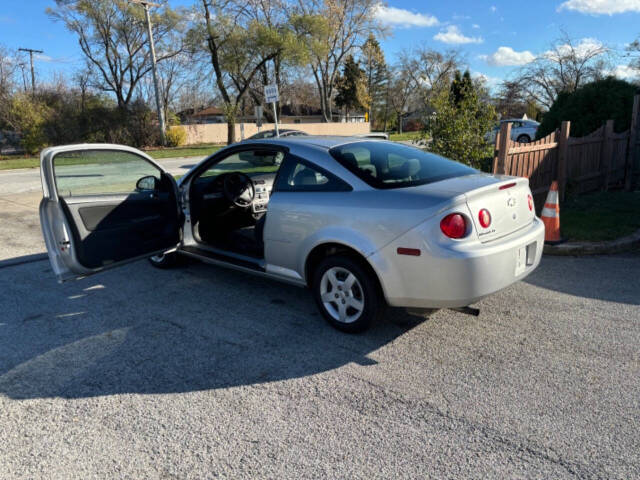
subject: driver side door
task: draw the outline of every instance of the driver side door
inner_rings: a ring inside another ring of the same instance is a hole
[[[179,211],[175,179],[144,153],[130,147],[115,145],[76,145],[45,149],[41,155],[41,173],[43,196],[40,206],[41,225],[52,268],[59,281],[82,277],[138,259],[169,250],[178,244],[181,218]]]

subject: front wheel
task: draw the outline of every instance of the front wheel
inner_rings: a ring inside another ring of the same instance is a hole
[[[178,264],[178,255],[174,252],[168,253],[160,254],[149,257],[149,261],[154,267],[162,269],[167,269],[172,268]]]
[[[331,256],[323,259],[314,272],[312,288],[314,297],[319,308],[324,317],[331,325],[340,330],[351,333],[360,332],[366,330],[378,315],[381,307],[376,280],[372,276],[358,261],[346,256]]]
[[[521,135],[517,138],[517,142],[522,143],[530,143],[531,140],[529,136],[527,135]]]

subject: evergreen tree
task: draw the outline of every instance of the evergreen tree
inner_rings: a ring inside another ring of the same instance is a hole
[[[367,93],[370,99],[368,112],[370,122],[374,123],[376,119],[383,115],[388,80],[389,74],[384,55],[378,41],[372,33],[371,33],[362,47],[362,61],[366,83],[366,87]]]
[[[461,103],[465,95],[466,94],[474,90],[473,82],[470,73],[467,69],[461,77],[460,70],[457,70],[455,74],[454,79],[451,85],[450,94],[451,92],[452,99],[457,107]]]
[[[335,103],[338,107],[344,108],[346,116],[351,111],[356,109],[360,110],[369,108],[370,99],[366,89],[366,82],[364,72],[355,60],[351,54],[346,59],[344,64],[342,73],[336,84],[337,92]]]
[[[434,101],[436,112],[428,121],[428,133],[432,137],[431,151],[474,167],[488,170],[490,165],[493,146],[487,143],[484,137],[493,125],[496,119],[496,114],[492,105],[481,100],[482,91],[477,89],[466,74],[461,76],[458,71],[452,83],[450,90],[441,92]]]

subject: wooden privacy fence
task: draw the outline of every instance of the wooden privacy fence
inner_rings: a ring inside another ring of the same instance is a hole
[[[570,121],[562,122],[560,129],[537,141],[525,144],[514,142],[511,138],[511,123],[502,123],[500,131],[496,138],[493,172],[529,178],[530,186],[537,205],[541,204],[553,180],[558,180],[561,200],[564,198],[567,185],[571,186],[572,191],[579,194],[599,190],[606,190],[612,187],[625,187],[628,191],[633,185],[634,170],[638,167],[637,157],[638,145],[638,111],[640,107],[640,95],[635,96],[631,129],[621,133],[614,133],[614,120],[608,120],[605,125],[585,137],[569,137]]]

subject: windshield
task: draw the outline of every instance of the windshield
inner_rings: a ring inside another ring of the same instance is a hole
[[[426,184],[450,178],[478,173],[477,171],[460,163],[445,158],[416,148],[392,142],[376,141],[365,141],[338,146],[330,150],[330,154],[340,163],[372,187],[381,189],[388,188],[398,188]]]

